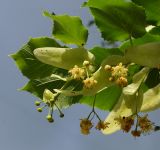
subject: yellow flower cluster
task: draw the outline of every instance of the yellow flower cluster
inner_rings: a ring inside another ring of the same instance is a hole
[[[120,117],[115,119],[119,122],[117,123],[120,123],[121,127],[122,130],[127,133],[129,132],[132,126],[133,124],[134,126],[134,120],[132,116],[128,116],[130,117]]]
[[[109,65],[105,65],[105,69],[106,71],[110,71],[111,73],[111,77],[108,79],[111,81],[115,81],[118,85],[123,86],[121,87],[127,86],[128,83],[127,78],[128,73],[128,69],[123,66],[122,63],[119,63],[117,66],[113,67]]]
[[[109,123],[104,121],[100,120],[96,126],[95,128],[99,130],[103,130],[108,127]]]
[[[93,123],[91,122],[92,121],[87,118],[83,118],[85,119],[81,119],[80,125],[81,131],[82,134],[87,135],[89,134],[92,127],[93,127]],[[105,122],[101,120],[97,123],[97,124],[95,128],[98,130],[104,129],[107,128],[109,123]]]
[[[69,70],[69,74],[70,73],[72,78],[75,79],[79,79],[77,80],[81,79],[84,79],[85,75],[85,70],[81,68],[80,68],[76,65],[71,69]]]
[[[71,78],[79,80],[82,79],[84,84],[84,87],[88,89],[92,89],[97,83],[97,81],[93,78],[91,73],[89,72],[93,69],[90,70],[90,68],[93,68],[89,61],[84,61],[83,63],[83,67],[79,67],[76,65],[72,68],[69,70],[69,74],[71,74]]]
[[[153,123],[148,119],[148,115],[146,115],[142,117],[138,117],[138,124],[143,134],[144,133],[148,133],[153,130]]]
[[[84,87],[88,89],[92,89],[97,83],[97,82],[94,78],[90,77],[92,78],[86,78],[84,81],[83,79]]]
[[[148,115],[146,115],[142,117],[138,115],[136,115],[137,117],[137,122],[135,126],[136,126],[134,131],[133,129],[131,132],[131,134],[135,137],[139,137],[142,133],[145,134],[150,132],[154,130],[153,126],[154,124],[148,119]],[[134,124],[134,118],[136,117],[132,116],[128,116],[130,117],[122,117],[116,118],[117,122],[120,123],[121,127],[122,130],[127,133],[129,132]]]

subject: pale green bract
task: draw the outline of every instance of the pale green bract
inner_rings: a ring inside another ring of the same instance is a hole
[[[153,43],[142,44],[144,45],[135,46],[131,47],[126,50],[126,54],[125,55],[127,59],[131,62],[133,62],[140,65],[149,67],[154,68],[158,67],[160,64],[160,42],[151,42]]]
[[[84,48],[66,48],[48,47],[41,47],[43,48],[38,48],[33,51],[34,54],[37,59],[46,64],[52,65],[52,66],[68,70],[72,68],[76,65],[78,66],[82,66],[82,65],[85,59],[86,60],[92,63],[94,62],[94,58],[95,59],[93,54],[89,52]]]
[[[159,108],[160,108],[160,84],[158,84],[158,85],[153,88],[152,88],[148,90],[144,93],[143,104],[142,102],[141,112],[146,112],[153,111]]]

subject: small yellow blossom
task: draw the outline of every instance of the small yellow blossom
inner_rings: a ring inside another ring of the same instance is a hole
[[[55,121],[54,120],[52,116],[53,115],[48,114],[46,117],[47,120],[49,120],[47,121],[51,123]]]
[[[114,119],[118,121],[119,124],[120,122],[121,128],[122,130],[127,133],[129,132],[132,126],[133,124],[134,126],[134,120],[132,116],[128,116],[130,117],[121,117]]]
[[[139,130],[135,130],[131,131],[131,134],[135,137],[140,137],[141,133],[141,131]]]
[[[85,70],[81,68],[80,68],[76,65],[75,64],[74,68],[70,69],[69,72],[70,73],[72,78],[75,79],[84,79],[85,75]]]
[[[126,78],[124,77],[119,77],[116,81],[117,84],[123,87],[127,86],[128,82]]]
[[[81,129],[81,133],[85,135],[88,135],[90,132],[90,130],[93,126],[92,122],[86,118],[82,119],[81,120],[80,125]]]
[[[90,63],[90,62],[85,60],[83,63],[83,66],[88,67],[89,67]]]
[[[99,130],[103,129],[103,130],[108,127],[109,123],[108,122],[100,121],[99,121],[95,128]]]
[[[109,65],[105,65],[105,68],[103,68],[107,71],[111,71],[112,67]]]
[[[90,77],[92,78],[88,78],[83,81],[85,88],[90,89],[94,87],[97,83],[97,82],[94,78]]]
[[[123,66],[122,63],[119,63],[117,66],[113,67],[112,68],[112,72],[111,72],[113,77],[117,78],[122,77],[127,77],[127,75],[128,69]]]
[[[153,123],[148,119],[148,115],[143,116],[145,117],[138,117],[138,124],[143,134],[144,133],[148,133],[153,130]]]

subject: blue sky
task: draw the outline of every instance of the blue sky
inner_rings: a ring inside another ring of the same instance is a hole
[[[28,80],[22,75],[16,67],[12,59],[8,57],[8,55],[17,51],[30,37],[47,36],[51,36],[51,21],[41,15],[44,10],[53,11],[58,14],[68,13],[70,15],[77,15],[82,17],[84,25],[90,18],[87,8],[80,9],[80,4],[82,4],[83,0],[1,0],[0,3],[0,61],[0,84],[1,82],[0,91],[0,150],[47,150],[51,149],[66,150],[105,150],[103,149],[114,150],[118,149],[122,150],[128,149],[132,150],[139,149],[143,150],[158,149],[160,146],[159,137],[160,139],[160,132],[154,133],[148,136],[143,136],[135,140],[131,135],[126,135],[121,132],[118,132],[112,135],[108,136],[102,134],[97,131],[93,131],[91,135],[87,136],[81,135],[79,130],[79,119],[85,117],[89,113],[90,109],[89,107],[85,106],[74,105],[69,109],[64,110],[65,115],[64,119],[58,118],[58,112],[55,116],[55,124],[49,124],[45,119],[45,113],[39,114],[35,109],[34,102],[36,98],[28,93],[16,91],[17,89],[23,86]],[[92,27],[90,30],[89,40],[86,47],[91,47],[100,43],[99,35],[96,28]],[[160,123],[159,111],[150,114],[153,121]],[[98,111],[103,118],[105,118],[108,112],[102,112]]]

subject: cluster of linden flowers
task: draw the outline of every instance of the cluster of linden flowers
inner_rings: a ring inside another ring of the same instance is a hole
[[[81,131],[82,134],[87,135],[89,134],[92,127],[94,126],[91,120],[93,119],[90,120],[89,118],[83,118],[85,119],[81,119],[80,125]],[[108,127],[108,124],[110,124],[101,120],[100,119],[95,127],[98,131],[99,130],[103,129],[103,130]]]
[[[94,127],[98,130],[103,130],[107,128],[109,124],[109,123],[102,120],[101,119],[99,116],[96,112],[94,108],[95,102],[95,98],[94,100],[92,110],[89,114],[87,118],[81,119],[80,125],[81,131],[82,134],[86,135],[90,134],[90,131],[93,126],[94,126],[92,122],[93,118],[94,120],[95,115],[98,120],[98,122],[96,126]]]
[[[128,82],[127,79],[128,69],[123,66],[122,63],[119,63],[117,66],[113,67],[109,65],[105,65],[105,70],[111,72],[111,77],[108,79],[111,81],[115,81],[118,85],[123,86],[121,87],[127,86]]]
[[[71,78],[78,80],[83,80],[84,87],[88,89],[92,89],[97,83],[97,82],[92,76],[93,67],[90,63],[89,61],[85,61],[84,60],[83,65],[82,67],[78,67],[76,64],[71,70],[70,68],[69,73],[71,76]]]
[[[64,115],[57,105],[56,104],[56,96],[58,96],[57,92],[56,94],[53,94],[50,90],[46,89],[44,92],[43,96],[43,100],[41,101],[35,101],[35,105],[38,106],[37,110],[38,112],[42,112],[44,108],[48,106],[48,116],[47,114],[46,119],[49,120],[47,121],[51,123],[54,122],[53,115],[53,108],[56,107],[60,114],[61,119],[63,116],[64,118]],[[42,107],[38,107],[43,103],[44,105]]]
[[[136,119],[137,119],[135,127],[135,129],[131,131],[132,136],[136,137],[140,137],[141,134],[145,134],[149,133],[154,130],[154,123],[152,122],[148,119],[148,115],[145,115],[142,117],[138,115],[136,115]],[[116,118],[116,121],[121,125],[121,129],[125,132],[128,133],[131,129],[134,124],[134,122],[135,116],[131,116],[127,117],[122,117]]]

